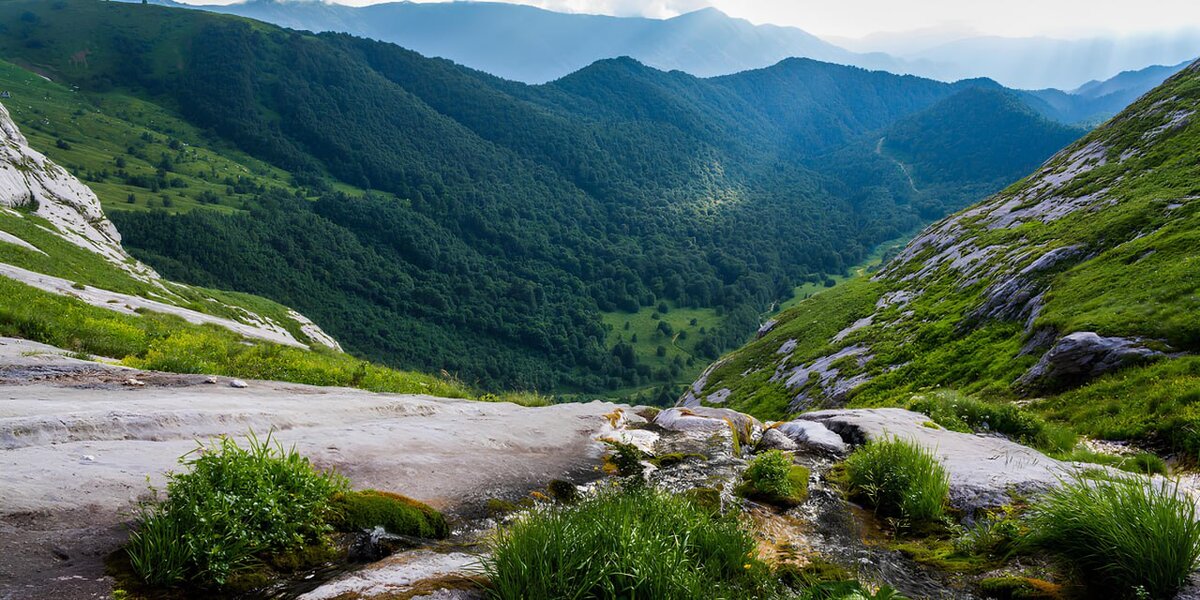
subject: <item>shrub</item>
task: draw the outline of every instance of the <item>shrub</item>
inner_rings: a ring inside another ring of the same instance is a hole
[[[895,439],[868,443],[854,452],[846,461],[846,475],[850,493],[865,500],[880,514],[901,519],[907,525],[936,521],[944,517],[949,491],[948,476],[944,468],[932,454],[911,441]]]
[[[499,599],[530,599],[584,598],[603,599],[628,598],[682,599],[768,597],[776,584],[768,570],[755,556],[755,540],[735,517],[715,515],[682,497],[650,488],[638,487],[625,489],[607,488],[573,506],[551,505],[530,511],[496,533],[491,543],[491,555],[483,561],[484,571],[491,583],[489,596]]]
[[[415,537],[443,539],[449,535],[449,527],[444,515],[425,504],[398,494],[373,490],[338,493],[333,499],[332,505],[338,527],[346,531],[369,529],[380,526],[390,533]]]
[[[180,460],[189,472],[169,474],[165,501],[144,507],[127,547],[131,565],[142,580],[155,585],[173,585],[189,579],[202,585],[224,585],[231,575],[258,562],[258,556],[295,551],[309,544],[322,544],[331,528],[326,521],[332,511],[331,498],[348,487],[345,479],[333,473],[316,471],[307,459],[272,442],[270,436],[260,441],[252,435],[246,448],[226,436],[208,447],[202,446]]]
[[[772,450],[756,456],[743,474],[743,482],[738,488],[738,493],[746,497],[785,507],[791,507],[800,504],[807,498],[809,470],[803,466],[795,465],[789,456],[777,450]]]
[[[1040,417],[1013,404],[984,402],[950,391],[942,391],[916,396],[909,404],[908,409],[925,414],[938,424],[950,430],[965,432],[980,431],[994,431],[1010,437],[1022,443],[1046,452],[1067,452],[1073,449],[1077,441],[1076,435],[1069,430],[1049,424]]]
[[[1024,543],[1058,556],[1077,569],[1088,586],[1108,597],[1132,597],[1172,598],[1200,561],[1200,516],[1192,498],[1173,483],[1151,482],[1142,477],[1127,475],[1094,480],[1081,475],[1046,494],[1029,513],[1030,532]]]

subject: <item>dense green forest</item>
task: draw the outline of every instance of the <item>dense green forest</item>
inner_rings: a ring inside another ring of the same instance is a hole
[[[793,59],[771,68],[711,80],[657,71],[629,59],[606,60],[542,87],[516,84],[387,44],[336,34],[311,35],[232,17],[163,7],[82,0],[0,2],[0,50],[7,59],[98,98],[129,95],[182,119],[199,133],[191,143],[228,147],[289,173],[287,181],[249,184],[228,175],[189,173],[228,192],[205,195],[200,211],[106,205],[131,250],[172,278],[260,294],[302,310],[357,354],[397,366],[452,373],[483,387],[596,392],[676,383],[752,333],[764,311],[803,281],[819,281],[862,260],[875,247],[1007,183],[1069,141],[1064,129],[1015,104],[981,129],[968,119],[940,127],[913,126],[888,134],[890,157],[881,156],[869,141],[950,97],[969,107],[986,99],[957,93],[994,82],[945,83]],[[713,311],[720,319],[690,333],[691,365],[650,365],[606,326],[604,316],[665,304]],[[940,148],[956,156],[976,156],[986,137],[1001,134],[1011,159],[999,171],[924,173]],[[178,165],[163,151],[153,176],[121,180],[152,194],[172,185]],[[912,160],[935,187],[912,186],[897,160]],[[89,173],[94,184],[121,177],[115,156],[113,172]]]

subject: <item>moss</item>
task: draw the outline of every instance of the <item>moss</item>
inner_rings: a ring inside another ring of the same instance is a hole
[[[932,530],[928,530],[923,534],[910,534],[896,538],[888,544],[889,548],[900,552],[915,562],[946,573],[977,574],[1000,567],[1002,563],[986,556],[964,551],[956,547],[953,539],[943,527]]]
[[[427,505],[398,494],[373,490],[364,490],[340,494],[334,498],[334,508],[339,518],[336,525],[343,531],[353,531],[381,526],[390,533],[426,538],[446,538],[449,534],[449,525],[442,514]]]
[[[999,600],[1060,600],[1065,597],[1063,587],[1054,583],[1034,578],[1014,576],[989,577],[980,582],[980,590],[988,598]]]
[[[266,562],[277,571],[286,572],[295,572],[338,559],[341,553],[334,545],[327,542],[306,545],[292,550],[267,557]]]
[[[552,480],[547,487],[548,496],[559,503],[572,504],[578,501],[580,496],[577,486],[567,481],[559,480]]]
[[[793,589],[802,589],[825,583],[855,581],[854,573],[842,566],[818,556],[810,557],[808,564],[798,566],[792,563],[783,563],[775,569],[775,574],[783,584]]]
[[[808,498],[808,481],[811,471],[803,466],[792,464],[790,457],[777,451],[760,454],[752,461],[750,467],[743,473],[743,481],[735,490],[739,495],[754,500],[785,508],[795,507]]]
[[[668,467],[678,464],[692,458],[696,458],[702,460],[707,458],[704,454],[690,453],[674,452],[676,453],[669,453],[656,456],[650,459],[651,464],[661,468]]]

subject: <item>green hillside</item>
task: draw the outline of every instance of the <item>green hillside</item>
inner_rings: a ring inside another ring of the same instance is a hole
[[[1200,284],[1200,163],[1200,123],[1193,117],[1200,106],[1200,66],[1194,64],[1137,102],[1119,116],[1061,152],[1032,175],[982,203],[929,227],[874,277],[857,279],[817,296],[782,314],[770,333],[722,359],[701,384],[700,400],[728,389],[726,405],[771,418],[824,406],[905,405],[915,393],[946,387],[991,401],[1027,400],[1031,408],[1082,433],[1102,438],[1133,441],[1164,450],[1200,452],[1196,403],[1200,398]]]
[[[763,313],[805,281],[823,281],[864,260],[873,248],[961,205],[960,197],[911,190],[901,171],[868,148],[845,155],[839,172],[804,161],[842,145],[858,149],[880,129],[969,87],[805,61],[787,61],[770,69],[710,80],[657,71],[627,59],[604,61],[544,87],[515,84],[386,44],[345,36],[298,33],[234,17],[171,8],[80,0],[11,0],[0,4],[0,54],[61,84],[58,100],[26,74],[12,105],[42,96],[15,115],[33,131],[33,143],[95,185],[131,250],[165,274],[189,283],[259,294],[303,311],[359,355],[408,369],[447,370],[484,387],[596,392],[686,382],[702,362],[743,341]],[[713,315],[704,332],[689,332],[688,351],[702,355],[689,367],[646,357],[630,365],[606,323],[621,323],[661,303]],[[1050,131],[1032,127],[1013,151],[1034,163],[1049,155]],[[968,178],[944,183],[950,189],[994,189],[1004,182]],[[871,186],[841,175],[871,171]]]

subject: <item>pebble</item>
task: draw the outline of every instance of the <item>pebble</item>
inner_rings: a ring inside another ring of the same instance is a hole
[[[230,382],[230,386],[234,388],[247,388],[248,384],[244,381],[239,379],[235,379]]]

